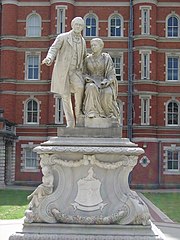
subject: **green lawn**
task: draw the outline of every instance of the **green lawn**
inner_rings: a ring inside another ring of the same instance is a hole
[[[0,190],[0,219],[19,219],[23,217],[24,217],[24,213],[27,208],[28,204],[27,197],[32,191],[16,190]]]
[[[15,190],[0,190],[0,219],[18,219],[24,217],[24,213],[28,206],[27,196],[33,191]],[[174,221],[180,223],[180,193],[159,193],[150,192],[146,193],[142,193],[150,200],[159,208],[170,218]]]
[[[146,197],[151,201],[163,212],[172,220],[175,222],[176,222],[180,223],[180,193],[159,193],[150,192],[146,193],[143,193],[145,197]]]

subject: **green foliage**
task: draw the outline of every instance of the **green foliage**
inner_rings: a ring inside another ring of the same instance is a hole
[[[155,207],[156,206],[163,212],[172,220],[175,222],[176,222],[180,223],[180,192],[165,193],[161,193],[149,192],[147,193],[143,193],[146,198],[147,198],[154,203]]]
[[[23,217],[24,217],[24,213],[27,208],[28,204],[27,197],[32,191],[16,190],[6,190],[2,189],[4,190],[0,190],[0,218],[1,220],[6,219],[19,219]]]

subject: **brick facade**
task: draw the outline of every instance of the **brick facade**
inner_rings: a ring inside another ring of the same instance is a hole
[[[130,15],[130,0],[101,1],[69,0],[65,1],[55,0],[36,0],[32,1],[16,0],[2,0],[0,16],[1,32],[0,69],[0,106],[4,111],[4,118],[16,124],[16,134],[17,138],[15,145],[15,183],[38,183],[41,179],[41,173],[39,169],[39,158],[34,162],[32,154],[27,151],[50,137],[56,136],[57,124],[57,97],[50,93],[50,87],[52,67],[41,66],[40,63],[45,56],[49,47],[57,35],[58,24],[58,8],[62,9],[65,32],[71,29],[70,22],[76,15],[85,18],[90,14],[96,18],[96,36],[102,38],[105,44],[104,51],[109,52],[113,58],[121,58],[121,79],[119,83],[119,92],[118,99],[121,105],[121,109],[123,129],[123,137],[128,137],[127,128],[128,114],[127,110],[128,102],[128,30]],[[133,100],[132,141],[145,149],[145,154],[139,158],[139,162],[131,174],[131,185],[135,187],[179,187],[180,177],[180,52],[180,0],[168,1],[164,0],[133,0],[133,89],[132,94]],[[28,20],[32,15],[40,18],[40,36],[28,36]],[[111,36],[109,24],[112,15],[121,17],[121,36]],[[27,106],[29,102],[37,105],[37,122],[27,122]],[[28,79],[29,69],[28,61],[34,61],[38,67],[38,79]],[[89,52],[89,41],[93,36],[84,35]],[[173,32],[174,36],[168,36]],[[25,161],[30,159],[30,163]]]

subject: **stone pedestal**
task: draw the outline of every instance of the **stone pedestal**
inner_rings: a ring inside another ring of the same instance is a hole
[[[147,207],[134,191],[129,190],[128,177],[133,168],[137,163],[138,156],[145,152],[135,144],[126,139],[118,137],[121,133],[120,128],[105,129],[102,131],[99,129],[74,128],[76,129],[59,129],[58,133],[59,137],[54,137],[34,149],[40,156],[43,175],[42,183],[30,196],[31,201],[29,207],[26,213],[25,223],[23,233],[19,234],[19,238],[15,235],[9,239],[21,239],[21,235],[23,234],[24,239],[36,239],[36,235],[40,233],[43,239],[129,239],[136,237],[135,239],[157,239],[157,235],[152,230],[150,220],[150,215]],[[110,134],[114,131],[114,135]]]

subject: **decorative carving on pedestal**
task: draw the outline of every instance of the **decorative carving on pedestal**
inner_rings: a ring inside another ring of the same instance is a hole
[[[110,224],[114,224],[114,223],[118,224],[122,218],[126,215],[127,212],[126,209],[119,210],[119,211],[109,216],[104,217],[102,216],[83,217],[79,215],[73,216],[67,215],[62,213],[58,210],[56,209],[52,209],[52,212],[55,217],[57,221],[57,222],[66,223],[84,224],[103,224],[101,225]]]
[[[78,209],[84,211],[92,211],[99,210],[100,208],[101,212],[103,208],[106,204],[107,203],[103,203],[103,200],[101,196],[100,190],[101,184],[100,180],[97,179],[93,177],[94,173],[92,166],[88,171],[88,176],[77,181],[78,188],[77,195],[75,199],[75,201],[72,205],[76,211],[76,209]]]
[[[44,192],[43,197],[39,199],[36,205],[30,202],[30,206],[26,213],[25,222],[69,223],[88,224],[109,224],[113,223],[120,224],[134,224],[149,225],[149,213],[147,207],[140,199],[137,194],[129,189],[128,180],[129,173],[137,163],[138,154],[140,151],[138,148],[134,149],[128,146],[118,147],[109,147],[105,148],[102,146],[97,147],[85,146],[75,146],[67,151],[66,147],[60,146],[54,146],[41,146],[35,149],[40,153],[42,170],[50,169],[53,177],[53,185],[50,191],[44,191],[43,182],[31,195],[36,196],[38,192]]]

